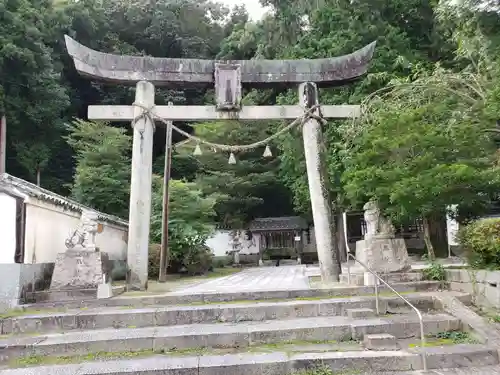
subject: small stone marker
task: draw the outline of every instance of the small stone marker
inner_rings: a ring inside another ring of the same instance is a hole
[[[110,282],[106,282],[106,275],[103,275],[103,277],[102,284],[98,284],[97,294],[97,298],[100,299],[104,299],[111,298],[113,295],[113,290],[112,285]]]
[[[363,344],[365,348],[370,350],[389,351],[399,350],[399,346],[396,338],[392,335],[383,333],[381,334],[369,334],[364,336]]]

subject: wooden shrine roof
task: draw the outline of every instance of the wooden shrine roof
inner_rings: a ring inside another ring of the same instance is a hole
[[[277,217],[259,218],[255,219],[250,223],[249,230],[253,232],[281,231],[302,230],[308,229],[308,225],[305,219],[301,217],[297,216],[292,216],[288,217]]]

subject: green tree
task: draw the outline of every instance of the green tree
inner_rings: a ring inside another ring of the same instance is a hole
[[[485,87],[479,82],[486,82],[485,77],[465,72],[459,74],[437,68],[434,74],[409,82],[400,83],[367,103],[365,114],[361,120],[343,129],[345,148],[345,160],[346,170],[343,177],[347,195],[353,203],[359,205],[369,200],[375,200],[387,214],[398,222],[422,217],[424,221],[424,237],[430,258],[436,257],[430,235],[429,219],[445,211],[448,206],[457,204],[462,207],[470,207],[495,197],[500,187],[500,170],[495,162],[496,145],[487,130],[492,127],[492,108],[490,104],[496,104],[489,95],[496,91],[497,83],[490,78]],[[498,110],[494,110],[494,117],[498,116]]]
[[[206,194],[217,194],[217,201],[215,207],[217,214],[217,220],[221,225],[234,228],[244,228],[254,217],[264,217],[288,215],[292,213],[290,193],[277,177],[279,165],[279,160],[275,157],[263,158],[264,146],[256,149],[235,154],[237,161],[234,165],[228,163],[229,154],[225,152],[216,152],[208,147],[201,145],[204,154],[195,157],[199,164],[197,181]],[[208,141],[233,145],[247,145],[266,138],[271,134],[271,129],[267,128],[260,123],[250,124],[233,121],[222,121],[218,122],[201,123],[196,125],[196,135]],[[195,144],[191,143],[181,149],[185,155],[192,155]]]
[[[211,264],[211,260],[207,262],[207,257],[212,258],[204,245],[215,228],[215,212],[214,208],[216,201],[215,196],[205,196],[197,184],[176,180],[170,180],[169,189],[169,219],[168,223],[169,245],[169,266],[174,272],[179,271],[181,267],[186,267],[190,273],[196,273],[208,271],[205,266]],[[153,183],[151,230],[151,242],[156,243],[161,243],[162,231],[163,191],[163,179],[159,176],[154,176]]]
[[[35,180],[37,171],[45,166],[50,167],[56,163],[54,158],[55,152],[50,152],[52,147],[56,147],[64,131],[63,124],[60,114],[65,111],[69,103],[66,89],[62,84],[56,62],[53,58],[51,48],[45,44],[46,35],[51,28],[49,21],[49,15],[53,10],[51,1],[23,0],[16,1],[0,0],[0,113],[6,114],[8,123],[7,142],[7,170],[11,173]],[[34,160],[43,155],[43,159]],[[38,156],[32,156],[35,151]]]
[[[447,56],[438,35],[434,32],[435,28],[433,16],[434,2],[429,0],[395,1],[378,0],[374,1],[358,0],[354,8],[350,1],[323,1],[308,7],[302,4],[302,16],[307,16],[308,22],[307,27],[301,27],[298,33],[297,42],[281,50],[281,57],[294,58],[324,58],[347,54],[377,39],[377,46],[368,75],[361,80],[343,87],[321,90],[320,99],[322,104],[361,103],[366,96],[386,85],[394,79],[407,76],[417,69],[425,69],[442,56]],[[286,185],[293,191],[295,208],[301,212],[310,212],[310,203],[302,145],[299,132],[289,134],[280,144],[281,171],[280,175]],[[328,171],[332,195],[337,207],[343,206],[343,193],[340,178],[343,167],[339,128],[343,121],[330,121],[325,130]],[[294,90],[278,96],[278,102],[285,104],[296,104],[298,99]],[[337,25],[333,30],[331,24]]]
[[[75,153],[76,168],[71,191],[74,198],[81,203],[92,207],[103,212],[124,218],[128,218],[128,211],[130,175],[130,161],[131,137],[126,134],[124,129],[110,126],[102,122],[91,122],[80,120],[75,120],[68,126],[69,134],[66,138],[67,142],[73,149]]]

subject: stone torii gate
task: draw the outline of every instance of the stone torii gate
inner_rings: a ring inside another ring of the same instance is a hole
[[[167,121],[200,121],[229,119],[250,120],[295,119],[302,117],[308,110],[312,113],[303,124],[303,138],[317,249],[323,282],[337,281],[341,272],[332,219],[331,204],[326,183],[322,148],[323,144],[320,118],[341,119],[356,117],[360,111],[359,105],[317,106],[319,102],[317,86],[323,87],[344,85],[362,76],[366,73],[375,49],[374,42],[349,55],[332,58],[309,60],[261,60],[221,61],[144,57],[114,55],[91,50],[65,35],[67,49],[77,70],[81,75],[97,80],[120,84],[136,84],[135,106],[89,106],[88,118],[92,120],[123,121],[133,121],[133,142],[127,263],[130,271],[129,286],[133,289],[146,289],[148,279],[148,253],[151,207],[152,160],[153,135],[155,127],[154,119],[146,113],[149,108],[159,117]],[[204,87],[215,84],[216,105],[200,106],[155,106],[155,86],[172,87]],[[300,104],[288,106],[241,106],[242,85],[246,87],[288,87],[299,84]]]

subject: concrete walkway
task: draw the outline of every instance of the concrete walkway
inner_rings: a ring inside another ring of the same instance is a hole
[[[279,267],[263,267],[246,269],[236,274],[203,282],[196,285],[178,289],[170,294],[192,294],[215,293],[258,291],[292,290],[303,289],[310,289],[308,279],[305,273],[306,266],[281,266]]]

